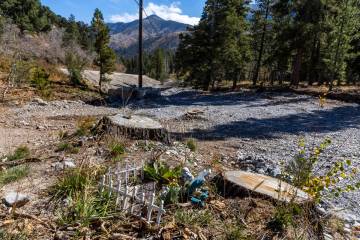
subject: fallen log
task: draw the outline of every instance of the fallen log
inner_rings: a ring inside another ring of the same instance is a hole
[[[148,117],[144,116],[136,115],[128,116],[121,114],[116,114],[118,115],[104,117],[100,122],[97,128],[105,133],[110,135],[114,137],[125,137],[133,139],[142,140],[149,140],[160,141],[169,144],[170,142],[170,136],[167,130],[157,121]]]

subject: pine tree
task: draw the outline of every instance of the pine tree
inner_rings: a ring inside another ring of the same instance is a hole
[[[256,3],[258,8],[253,11],[252,20],[252,29],[253,46],[256,59],[255,67],[254,72],[252,78],[253,85],[255,86],[259,77],[259,72],[263,62],[264,54],[266,50],[266,45],[268,46],[270,45],[269,41],[268,32],[270,27],[271,17],[270,19],[271,11],[271,6],[274,0],[257,0]]]
[[[190,28],[188,33],[180,35],[180,44],[176,56],[175,65],[177,74],[185,76],[187,82],[197,87],[201,87],[207,91],[211,85],[214,89],[215,84],[220,82],[225,79],[233,81],[233,86],[235,86],[241,75],[244,75],[246,71],[246,64],[249,60],[249,39],[246,33],[247,29],[247,24],[245,19],[247,11],[247,1],[239,0],[207,0],[199,25]]]
[[[338,84],[345,79],[346,75],[346,67],[347,59],[350,57],[352,48],[351,42],[357,39],[359,36],[358,30],[360,25],[359,21],[360,13],[359,5],[358,1],[354,0],[339,0],[334,2],[332,10],[332,14],[329,14],[327,21],[328,20],[332,27],[332,31],[327,35],[327,40],[328,46],[327,50],[326,59],[327,66],[330,70],[329,89],[331,92],[335,80],[338,80]]]
[[[115,67],[116,57],[115,53],[109,46],[110,39],[109,30],[104,21],[103,15],[99,9],[95,9],[94,16],[92,20],[92,27],[95,37],[95,49],[97,56],[95,60],[95,64],[100,68],[100,72],[99,87],[101,93],[102,91],[102,85],[104,81],[109,81],[105,75],[113,72]]]
[[[48,8],[42,6],[39,0],[2,0],[0,3],[0,10],[2,10],[3,14],[8,17],[12,19],[18,26],[23,33],[26,30],[32,32],[36,32],[47,31],[51,29],[52,23],[50,17],[50,12]]]
[[[163,49],[159,48],[160,49],[156,49],[151,58],[151,64],[150,77],[152,77],[159,81],[163,82],[166,76],[165,67],[165,58]]]
[[[78,43],[80,35],[77,23],[76,24],[75,16],[71,14],[68,20],[68,23],[65,29],[65,30],[63,38],[63,45],[66,46],[71,46],[77,43]]]

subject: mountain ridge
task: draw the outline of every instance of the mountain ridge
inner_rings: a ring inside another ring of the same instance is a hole
[[[166,50],[175,50],[179,42],[179,38],[178,37],[180,33],[185,32],[190,25],[170,20],[165,20],[155,15],[150,15],[149,17],[145,18],[143,23],[144,29],[143,35],[144,41],[144,47],[145,51],[150,52],[154,51],[157,48],[162,48]],[[121,55],[125,57],[131,57],[137,54],[138,36],[138,31],[139,21],[137,20],[127,23],[122,22],[116,23],[107,23],[111,35],[110,46]]]

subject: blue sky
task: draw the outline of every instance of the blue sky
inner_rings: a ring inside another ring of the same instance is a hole
[[[95,8],[99,8],[103,12],[105,20],[108,22],[128,22],[137,18],[137,5],[135,0],[59,0],[41,0],[42,4],[50,7],[54,12],[68,18],[69,14],[74,14],[77,20],[84,21],[88,23],[91,21],[92,15]],[[145,11],[146,11],[148,15],[155,14],[167,20],[172,20],[189,24],[195,24],[197,23],[202,12],[205,0],[183,0],[179,1],[175,0],[144,0]]]

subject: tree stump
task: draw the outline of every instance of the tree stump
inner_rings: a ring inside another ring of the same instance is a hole
[[[299,204],[311,201],[311,198],[308,194],[301,190],[285,182],[278,179],[272,177],[254,173],[242,171],[229,171],[225,173],[223,178],[224,180],[223,184],[225,188],[224,191],[225,195],[243,195],[260,196],[283,202],[294,202]]]
[[[160,141],[169,144],[170,142],[170,137],[168,131],[157,121],[148,117],[137,115],[127,116],[122,114],[118,114],[114,116],[107,116],[102,119],[98,127],[104,132],[112,136],[117,137],[125,137],[133,139],[142,140],[149,140]]]

